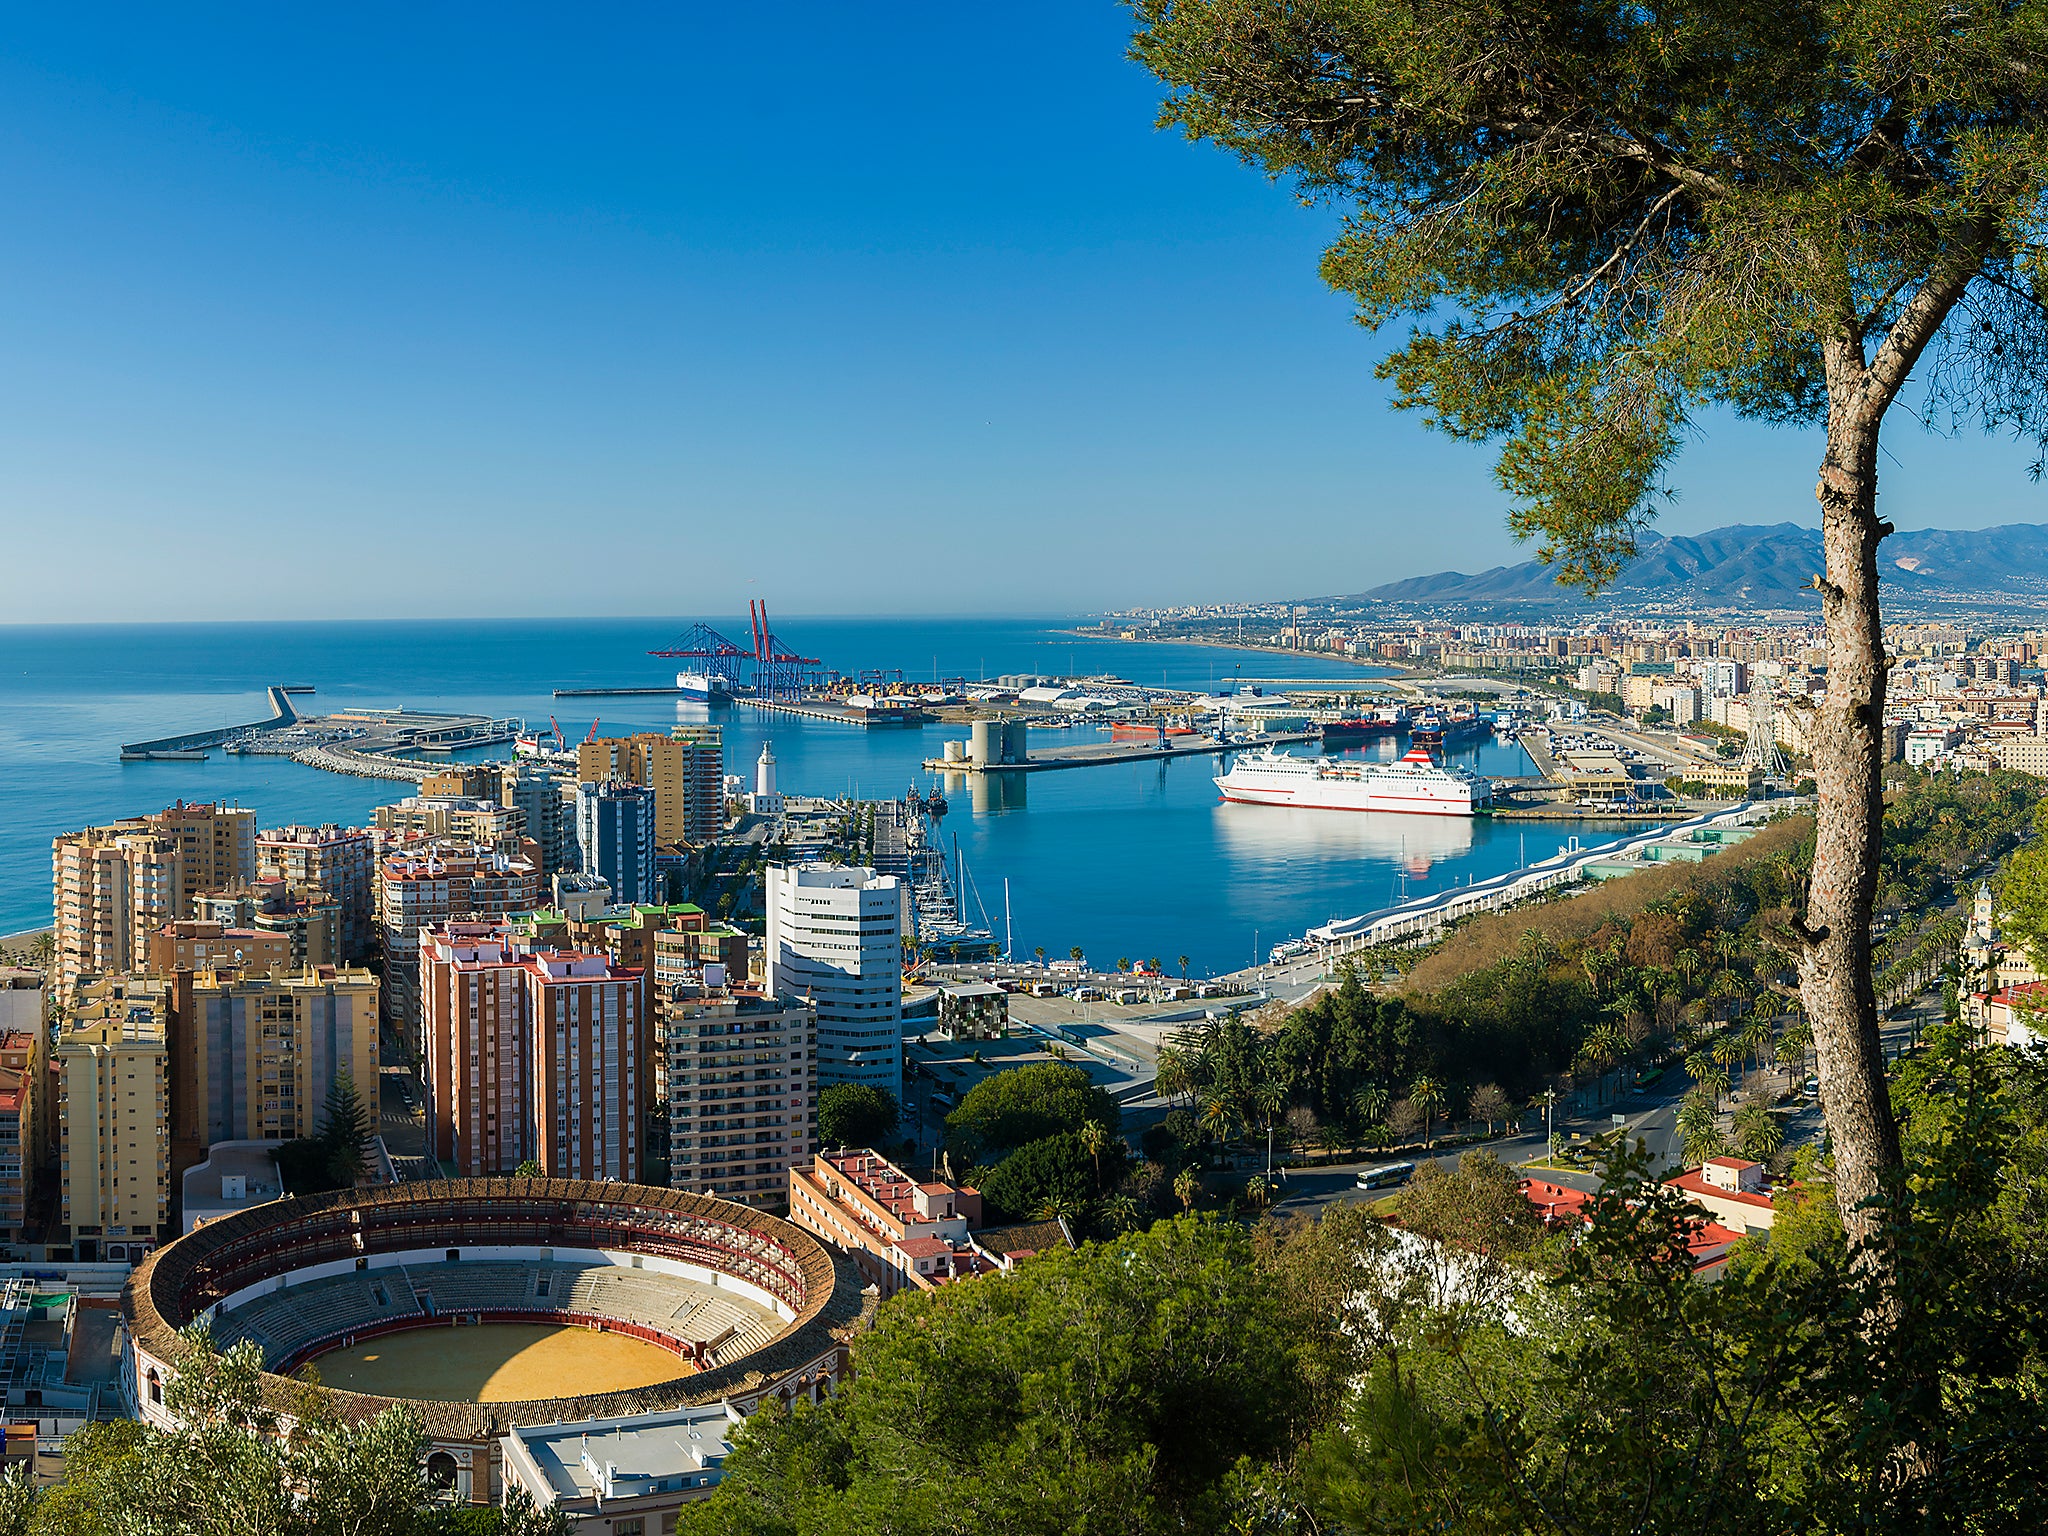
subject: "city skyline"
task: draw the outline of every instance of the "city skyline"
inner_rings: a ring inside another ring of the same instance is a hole
[[[680,584],[696,609],[731,612],[764,590],[789,614],[1071,612],[1144,603],[1271,600],[1518,560],[1484,450],[1448,442],[1389,410],[1371,370],[1392,338],[1362,333],[1315,274],[1334,216],[1291,203],[1226,156],[1153,131],[1157,85],[1122,57],[1128,17],[1112,7],[1058,7],[1020,19],[914,15],[853,25],[818,7],[771,24],[626,11],[563,35],[516,11],[486,36],[438,14],[127,16],[117,51],[89,21],[56,13],[23,19],[0,63],[11,146],[0,180],[15,214],[0,265],[13,296],[0,370],[7,411],[0,619],[68,623],[146,604],[157,619],[398,616],[414,598],[359,572],[435,529],[466,534],[473,587],[440,596],[448,615],[662,613]],[[1676,467],[1664,532],[1785,519],[1811,524],[1812,437],[1710,419]],[[2038,521],[2046,505],[2013,444],[1894,431],[1883,466],[1885,512],[1902,528]],[[46,572],[92,566],[91,597]],[[531,560],[548,542],[598,558]]]

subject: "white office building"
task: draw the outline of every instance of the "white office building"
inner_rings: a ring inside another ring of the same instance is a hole
[[[901,974],[906,887],[898,879],[864,867],[806,864],[772,867],[767,873],[766,991],[770,996],[808,998],[816,1007],[820,1083],[859,1082],[881,1087],[900,1098],[902,1089]]]

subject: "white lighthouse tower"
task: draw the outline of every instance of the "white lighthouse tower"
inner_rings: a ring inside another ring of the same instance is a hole
[[[780,816],[783,809],[782,798],[777,789],[777,769],[771,742],[765,742],[756,765],[754,791],[750,797],[749,808],[753,813],[770,816]]]

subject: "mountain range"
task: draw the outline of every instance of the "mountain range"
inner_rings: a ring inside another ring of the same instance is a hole
[[[1819,610],[1811,578],[1825,568],[1819,530],[1782,522],[1770,526],[1736,525],[1687,536],[1648,535],[1597,606],[1670,610]],[[2048,606],[2048,525],[2018,524],[1979,530],[1915,530],[1893,534],[1879,546],[1881,597],[1888,612],[1960,608],[2028,608]],[[1533,560],[1470,574],[1450,571],[1388,583],[1334,603],[1409,608],[1575,609],[1589,606],[1583,595],[1557,586],[1552,568]]]

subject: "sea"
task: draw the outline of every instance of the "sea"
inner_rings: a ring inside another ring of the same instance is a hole
[[[0,627],[0,935],[50,922],[50,840],[60,832],[189,800],[233,802],[257,810],[260,825],[369,821],[373,808],[410,792],[406,783],[340,776],[272,756],[213,753],[207,762],[120,762],[120,743],[266,718],[269,684],[312,686],[296,703],[308,714],[361,705],[513,715],[544,728],[552,715],[570,739],[667,727],[707,718],[706,706],[661,697],[554,699],[555,688],[666,686],[678,663],[651,657],[689,627],[686,621],[657,619],[256,623]],[[1094,963],[1158,958],[1200,977],[1241,969],[1312,926],[1487,877],[1624,830],[1565,822],[1524,824],[1222,804],[1213,782],[1219,758],[1124,763],[954,784],[942,832],[962,853],[969,920],[985,924],[1020,957],[1081,947]],[[851,676],[870,670],[924,681],[1020,674],[1113,676],[1185,689],[1359,681],[1383,674],[1330,659],[1211,645],[1073,636],[1058,618],[810,619],[776,621],[784,643]],[[784,793],[890,799],[939,781],[920,766],[963,728],[865,729],[720,706],[729,773],[750,774],[764,742],[772,742]],[[1451,753],[1452,761],[1498,777],[1534,772],[1520,746],[1488,740]],[[1093,728],[1031,734],[1049,744],[1091,739]],[[748,622],[713,623],[746,644]],[[1404,741],[1363,749],[1393,755]]]

